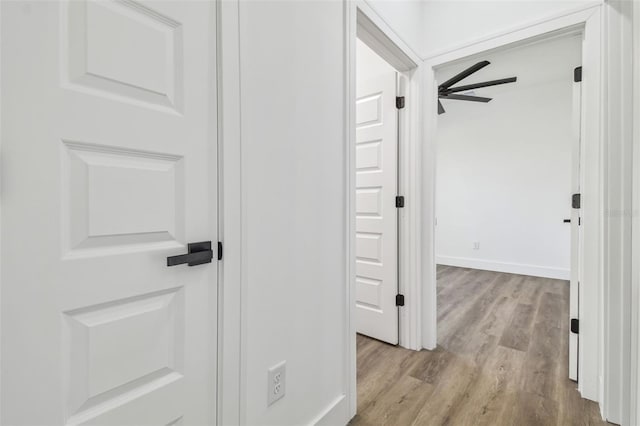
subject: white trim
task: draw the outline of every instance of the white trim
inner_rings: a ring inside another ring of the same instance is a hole
[[[428,64],[437,67],[481,53],[487,53],[498,49],[502,50],[508,47],[516,47],[522,44],[529,44],[538,40],[548,39],[555,36],[581,32],[586,22],[596,13],[600,11],[600,5],[593,5],[586,8],[581,8],[576,12],[569,14],[563,14],[545,19],[538,22],[520,27],[512,31],[507,31],[480,41],[476,41],[439,55],[431,57],[424,61]]]
[[[601,336],[603,275],[602,271],[603,255],[602,251],[604,174],[603,169],[604,146],[601,125],[603,118],[601,65],[601,26],[600,5],[595,5],[570,13],[565,13],[539,22],[478,41],[429,59],[425,63],[425,147],[422,166],[423,177],[422,194],[424,208],[423,219],[431,225],[423,228],[422,238],[424,274],[420,281],[425,283],[422,302],[423,324],[423,347],[435,348],[437,340],[437,319],[435,255],[434,251],[435,231],[434,217],[435,201],[435,141],[437,125],[435,68],[445,64],[487,51],[508,48],[549,37],[555,37],[562,34],[572,34],[584,27],[583,60],[583,108],[584,120],[583,135],[585,180],[583,188],[584,200],[583,216],[584,234],[584,280],[580,297],[582,310],[591,314],[581,316],[581,330],[579,372],[580,381],[578,388],[584,398],[599,400],[598,376],[601,370],[599,353],[592,348],[602,348]]]
[[[219,172],[219,238],[224,244],[224,256],[219,268],[218,355],[218,425],[244,424],[245,401],[244,394],[244,356],[242,340],[244,323],[243,294],[244,284],[242,270],[242,249],[244,245],[242,229],[243,219],[239,214],[242,210],[242,181],[240,123],[240,77],[239,54],[239,0],[230,0],[217,3],[218,104]]]
[[[578,389],[583,397],[599,402],[599,392],[601,388],[598,378],[601,373],[598,351],[602,348],[601,333],[602,316],[603,260],[603,215],[604,170],[603,172],[604,153],[602,129],[603,113],[602,91],[603,89],[601,51],[601,42],[602,38],[600,9],[598,7],[585,21],[583,48],[582,128],[581,135],[582,151],[581,170],[584,180],[581,185],[583,201],[582,210],[583,238],[581,238],[583,254],[580,264],[582,270],[579,274],[582,278],[579,297],[580,327],[578,374],[579,380]]]
[[[361,14],[360,17],[366,17],[371,24],[363,23],[370,33],[374,33],[378,32],[380,36],[388,40],[373,48],[380,56],[388,54],[388,57],[382,57],[386,60],[400,71],[406,71],[419,65],[424,59],[412,49],[391,27],[369,2],[369,0],[357,0],[354,2],[357,9]],[[359,32],[358,37],[362,36]]]
[[[634,425],[640,424],[640,316],[639,312],[640,302],[640,180],[640,120],[635,120],[633,126],[633,179],[632,188],[633,192],[632,215],[632,294],[631,298],[632,302],[631,341],[630,377],[631,379],[629,401],[629,424]],[[640,113],[640,6],[636,2],[633,6],[633,101],[632,112],[635,117]]]
[[[356,131],[355,124],[356,116],[355,109],[356,89],[356,43],[357,21],[357,7],[355,3],[346,0],[344,4],[345,12],[345,118],[345,185],[346,217],[345,242],[347,255],[345,268],[347,275],[346,285],[345,326],[346,357],[344,365],[347,368],[345,390],[347,397],[347,416],[342,423],[346,423],[357,414],[357,364],[356,341],[356,324],[355,249],[355,231],[356,227],[355,196],[356,181],[355,176],[355,145]]]
[[[605,167],[607,181],[605,203],[605,270],[603,340],[603,395],[601,407],[607,420],[617,424],[629,424],[629,412],[631,336],[631,310],[632,306],[631,287],[632,210],[633,156],[633,95],[630,89],[633,85],[632,15],[631,2],[616,1],[604,9],[604,26],[606,33],[603,58],[605,89],[605,109],[604,132],[606,144],[606,162]]]
[[[570,269],[566,268],[559,268],[534,265],[503,262],[498,262],[490,260],[459,257],[445,256],[436,256],[436,264],[491,271],[532,276],[566,280],[570,280]]]
[[[0,3],[0,99],[2,99],[2,54],[2,46],[4,45],[2,42],[2,6]],[[0,104],[0,153],[4,152],[2,149],[2,144],[3,140],[2,135],[2,116],[1,101]],[[4,197],[0,197],[0,224],[2,216],[1,214]],[[0,232],[0,259],[2,258],[1,255],[2,238]],[[0,341],[0,362],[2,359],[1,355],[2,353],[2,346]],[[2,419],[2,405],[0,402],[0,419]],[[0,261],[0,277],[3,275],[1,273],[2,269],[2,264]],[[0,280],[0,289],[3,289],[2,282],[1,277]],[[0,401],[4,400],[0,390]],[[0,177],[0,187],[2,187],[2,180]],[[0,330],[2,330],[2,325],[0,320]],[[0,374],[0,383],[2,383],[2,377]],[[0,308],[0,319],[2,311]],[[2,160],[2,156],[0,156],[0,160]],[[0,290],[0,294],[2,293]],[[0,389],[2,389],[1,385]]]
[[[400,164],[398,188],[400,193],[405,196],[405,207],[399,210],[399,259],[398,266],[400,274],[399,287],[400,291],[405,297],[405,307],[400,309],[400,327],[399,342],[400,346],[414,350],[422,350],[421,339],[420,303],[421,297],[421,287],[418,280],[420,265],[420,242],[419,237],[422,224],[419,191],[420,178],[418,174],[421,145],[421,134],[422,108],[423,101],[421,67],[419,66],[404,73],[406,104],[400,115],[400,123],[401,132],[399,156]]]
[[[434,59],[443,58],[450,53],[457,57],[456,52],[471,48],[476,48],[481,45],[488,44],[493,44],[497,41],[522,32],[526,32],[535,27],[540,27],[549,23],[557,21],[566,17],[572,21],[576,16],[585,12],[590,16],[592,9],[601,7],[602,1],[595,0],[589,3],[579,5],[574,8],[566,10],[558,14],[555,14],[523,24],[482,37],[475,39],[470,42],[460,44],[456,46],[431,53],[428,53],[422,57],[426,62],[432,62]],[[486,48],[479,48],[478,51],[486,51]],[[500,41],[499,45],[505,44]]]
[[[348,407],[346,395],[343,394],[338,397],[314,420],[309,424],[316,426],[332,426],[344,424],[344,420],[347,416]]]

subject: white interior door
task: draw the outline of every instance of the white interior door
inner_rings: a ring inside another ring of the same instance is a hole
[[[2,1],[1,8],[2,215],[1,220],[1,423],[8,425],[204,425],[215,424],[217,261],[201,265],[167,267],[167,256],[184,253],[188,242],[217,241],[214,25],[212,2],[144,1]]]
[[[393,344],[398,344],[398,309],[394,300],[398,291],[397,268],[397,211],[395,203],[397,192],[397,160],[398,126],[396,103],[396,71],[362,43],[358,41],[357,70],[356,133],[356,322],[357,332]]]
[[[581,229],[580,208],[576,208],[572,198],[571,231],[571,262],[569,322],[580,319],[579,300],[579,296],[581,276],[580,272],[581,268],[580,261],[582,257],[581,248]],[[573,131],[572,154],[572,194],[580,194],[581,170],[580,171],[581,157],[581,82],[576,80],[581,80],[581,71],[580,74],[580,79],[574,77],[573,92]],[[569,378],[576,381],[578,380],[578,344],[579,334],[574,332],[570,328],[569,333]]]

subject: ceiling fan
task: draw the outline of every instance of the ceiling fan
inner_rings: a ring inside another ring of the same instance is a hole
[[[460,92],[466,92],[474,89],[498,85],[516,82],[517,77],[512,77],[508,78],[477,83],[455,87],[450,87],[490,64],[490,61],[481,61],[463,71],[438,86],[438,114],[446,113],[440,99],[447,99],[479,102],[488,103],[492,98],[483,97],[461,94],[457,94]]]

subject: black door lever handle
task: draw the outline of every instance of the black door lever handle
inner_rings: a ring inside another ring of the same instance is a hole
[[[211,248],[211,241],[206,242],[190,243],[188,245],[188,253],[180,255],[167,257],[167,266],[169,267],[187,263],[189,266],[193,266],[212,262],[213,256],[213,252]]]
[[[563,223],[571,223],[571,219],[565,219],[564,218]]]

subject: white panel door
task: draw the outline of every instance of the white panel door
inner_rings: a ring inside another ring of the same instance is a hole
[[[198,265],[167,267],[167,256],[185,253],[188,242],[217,241],[216,147],[214,10],[211,2],[74,0],[70,2],[39,1],[1,2],[2,251],[1,256],[1,423],[8,425],[206,425],[215,423],[217,262]]]
[[[569,320],[571,324],[572,319],[579,319],[580,315],[579,304],[579,290],[581,278],[581,270],[580,259],[582,258],[581,247],[581,228],[580,208],[573,208],[573,200],[571,200],[572,204],[571,225],[570,303],[569,310]],[[573,86],[573,110],[572,114],[573,118],[572,147],[572,194],[580,194],[581,189],[581,110],[581,82],[574,81]],[[576,381],[578,380],[578,343],[579,335],[569,330],[569,378]]]
[[[398,131],[396,101],[396,72],[387,64],[372,60],[366,62],[367,70],[358,71],[357,86],[356,117],[356,324],[357,332],[393,344],[398,344],[398,310],[395,301],[398,288],[397,271],[397,210],[394,202],[397,192],[397,151]],[[359,61],[359,67],[365,61]]]

